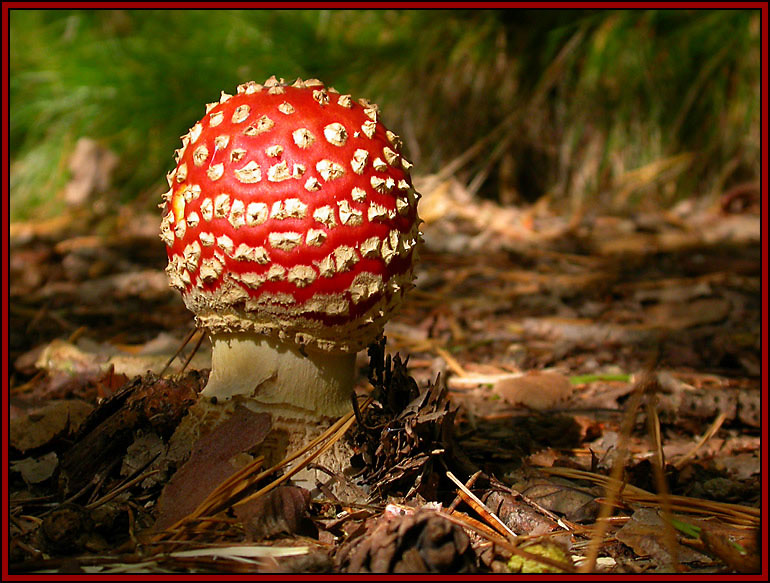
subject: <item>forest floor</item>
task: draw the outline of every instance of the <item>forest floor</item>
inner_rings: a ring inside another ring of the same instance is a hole
[[[621,218],[587,212],[568,219],[550,214],[544,204],[519,210],[473,199],[455,181],[426,178],[419,184],[425,243],[415,285],[403,307],[386,328],[385,354],[375,349],[360,359],[358,393],[380,397],[341,439],[355,439],[363,462],[359,476],[335,491],[327,484],[312,493],[279,480],[287,467],[266,470],[253,463],[225,488],[212,477],[202,505],[170,531],[154,527],[165,511],[158,502],[175,466],[168,456],[168,439],[205,380],[210,364],[209,342],[198,333],[173,357],[193,331],[193,318],[165,277],[165,249],[157,235],[159,218],[129,205],[114,213],[75,209],[54,220],[11,225],[9,322],[9,556],[11,573],[266,572],[611,572],[753,573],[763,570],[760,532],[763,452],[762,341],[767,332],[762,296],[759,198],[752,190],[729,193],[714,207],[686,201],[667,212],[652,211]],[[383,395],[401,395],[401,406],[383,402]]]

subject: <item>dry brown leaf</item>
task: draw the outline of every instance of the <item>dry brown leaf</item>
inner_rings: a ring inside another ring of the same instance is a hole
[[[233,463],[235,457],[244,452],[248,452],[261,443],[271,428],[270,415],[265,413],[255,413],[244,407],[238,406],[232,416],[228,417],[194,445],[190,457],[177,471],[164,489],[158,501],[158,519],[156,525],[156,530],[164,530],[195,510],[217,486],[238,470],[240,466]]]
[[[95,475],[107,473],[124,454],[133,441],[135,436],[145,432],[156,432],[161,435],[167,435],[195,400],[204,380],[196,373],[189,373],[183,377],[175,379],[160,379],[152,375],[134,379],[118,391],[102,401],[83,423],[72,445],[63,455],[61,460],[60,487],[65,494],[73,494],[93,480]]]
[[[503,378],[497,381],[493,387],[493,392],[509,403],[537,410],[545,410],[553,408],[570,397],[573,391],[573,386],[567,377],[559,373],[549,372],[532,371],[523,376]]]
[[[657,510],[645,508],[637,508],[630,519],[616,534],[617,539],[632,548],[637,555],[650,558],[664,569],[671,569],[672,559],[665,537],[666,528],[663,520]],[[710,562],[710,557],[676,543],[675,547],[676,559],[679,563],[703,562]]]
[[[587,488],[580,488],[570,483],[560,481],[539,479],[523,486],[517,484],[516,489],[543,508],[550,511],[561,515],[573,522],[591,521],[595,519],[599,508],[596,496]]]
[[[105,342],[99,343],[84,336],[74,343],[60,339],[55,339],[37,352],[36,368],[54,373],[61,372],[71,375],[75,373],[92,375],[96,376],[112,367],[116,375],[124,375],[130,378],[143,375],[150,371],[158,374],[165,368],[168,361],[181,343],[181,340],[162,334],[143,345],[128,346],[124,345],[115,345]],[[192,370],[201,370],[210,367],[210,351],[199,349],[188,367]],[[25,355],[25,361],[31,357]]]
[[[111,184],[112,174],[118,165],[119,159],[116,154],[91,138],[83,137],[77,141],[74,151],[69,160],[70,180],[65,187],[63,192],[64,198],[69,205],[78,206],[87,204],[97,196],[106,192]]]
[[[491,491],[483,499],[489,509],[497,516],[515,533],[535,536],[552,532],[559,528],[553,519],[529,505],[519,497],[505,491]]]
[[[278,535],[310,534],[314,528],[307,515],[310,499],[310,494],[308,490],[295,486],[279,486],[256,499],[234,507],[235,514],[243,524],[251,540],[260,540]]]
[[[26,484],[37,484],[43,482],[52,476],[58,464],[58,457],[55,452],[50,452],[37,458],[30,457],[10,463],[10,469],[20,473]]]
[[[760,573],[762,566],[762,555],[759,548],[759,531],[750,532],[711,524],[702,528],[700,537],[707,551],[720,559],[729,567],[739,573]]]
[[[91,405],[83,401],[73,399],[51,401],[45,406],[28,411],[24,414],[11,419],[9,426],[10,430],[10,445],[23,453],[45,445],[61,435],[74,433],[83,421],[93,409]]]
[[[670,329],[682,329],[700,325],[710,324],[722,321],[728,316],[731,308],[730,302],[722,298],[700,298],[689,302],[671,302],[655,304],[647,307],[644,311],[644,321],[646,325],[663,327]]]

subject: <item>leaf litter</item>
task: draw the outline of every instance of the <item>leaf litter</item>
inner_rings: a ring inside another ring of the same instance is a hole
[[[526,209],[504,208],[472,198],[455,179],[437,176],[424,179],[422,209],[426,242],[414,292],[359,368],[359,410],[299,457],[266,468],[247,453],[263,432],[258,420],[239,419],[184,460],[169,452],[169,438],[205,382],[210,362],[206,343],[196,349],[189,313],[165,283],[163,250],[154,237],[155,218],[127,205],[112,218],[73,210],[54,221],[12,225],[10,263],[10,559],[13,572],[147,573],[536,572],[755,572],[759,569],[760,431],[761,264],[759,218],[755,209],[677,207],[671,211],[622,218],[583,215],[567,221],[540,204]],[[291,484],[291,474],[338,438],[354,444],[353,478],[331,475],[312,491]],[[234,448],[232,436],[247,429],[251,438]],[[204,468],[202,458],[219,460]]]

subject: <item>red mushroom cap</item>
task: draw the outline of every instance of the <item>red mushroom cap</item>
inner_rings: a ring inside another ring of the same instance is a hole
[[[215,332],[251,331],[325,350],[348,352],[359,350],[375,339],[413,281],[413,267],[419,242],[417,200],[409,172],[411,165],[400,154],[401,140],[380,123],[378,107],[363,99],[356,102],[315,80],[297,81],[290,86],[272,77],[263,86],[252,82],[239,86],[236,96],[223,93],[220,102],[207,105],[207,114],[182,138],[183,146],[177,153],[177,166],[168,176],[170,189],[164,196],[161,236],[167,246],[169,262],[166,272],[201,326]]]

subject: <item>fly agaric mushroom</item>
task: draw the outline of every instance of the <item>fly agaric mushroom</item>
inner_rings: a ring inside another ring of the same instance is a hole
[[[355,378],[355,353],[375,340],[411,285],[419,240],[416,193],[410,180],[410,163],[401,156],[401,139],[382,125],[378,107],[364,99],[356,101],[316,80],[298,80],[290,86],[272,77],[262,85],[251,82],[239,86],[235,95],[223,93],[219,102],[208,104],[206,114],[182,139],[182,148],[176,151],[177,167],[167,176],[170,189],[164,196],[161,238],[166,243],[169,261],[167,271],[171,285],[181,291],[186,306],[195,314],[197,325],[207,329],[212,345],[212,370],[200,400],[219,404],[237,401],[256,411],[272,413],[274,422],[306,426],[313,420],[338,417],[349,411]]]

